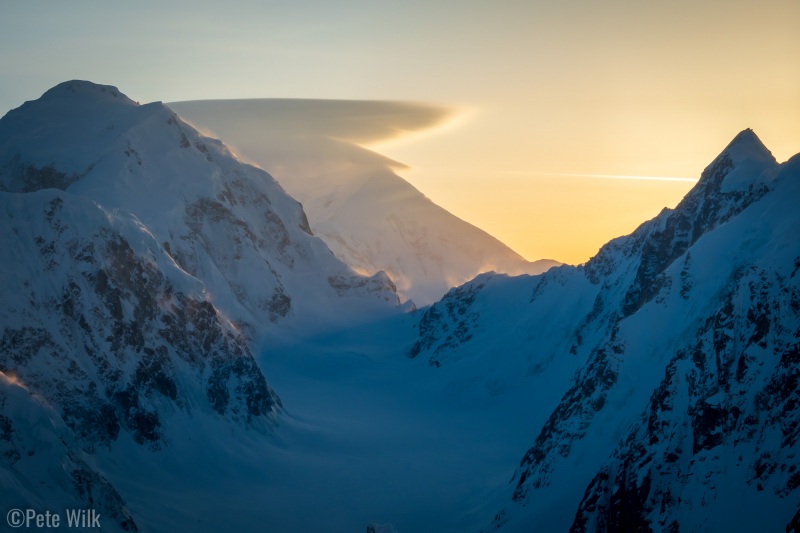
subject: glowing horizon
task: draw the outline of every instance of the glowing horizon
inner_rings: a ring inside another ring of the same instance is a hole
[[[412,2],[399,5],[349,0],[335,4],[311,0],[302,5],[234,0],[224,5],[206,0],[187,5],[143,0],[134,5],[79,2],[40,9],[32,3],[9,2],[0,21],[0,67],[6,75],[0,84],[0,112],[14,108],[66,79],[83,79],[114,85],[139,102],[268,98],[417,103],[394,115],[395,122],[379,141],[367,130],[356,142],[399,164],[396,171],[436,203],[501,240],[528,259],[550,258],[583,263],[611,238],[629,233],[640,223],[680,200],[700,173],[739,131],[751,127],[780,162],[800,151],[800,31],[800,4],[795,0],[766,0],[760,3],[719,1],[632,4],[619,0],[596,4],[567,0],[563,2]],[[419,119],[434,116],[414,105],[448,111],[422,124]]]
[[[583,264],[610,240],[630,233],[665,208],[674,208],[697,182],[699,178],[524,172],[483,172],[497,187],[485,187],[465,177],[468,173],[456,171],[451,173],[432,172],[440,187],[429,186],[422,191],[433,201],[457,216],[488,232],[528,260],[551,259],[572,264]],[[418,182],[429,182],[435,178],[419,179],[424,169],[408,168],[397,173],[419,188]],[[468,191],[481,188],[480,201],[485,205],[483,210],[475,210],[475,196]],[[508,194],[508,191],[526,190],[523,194]],[[525,177],[534,182],[519,184]]]

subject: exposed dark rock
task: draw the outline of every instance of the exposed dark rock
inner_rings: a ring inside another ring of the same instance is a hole
[[[611,355],[606,351],[601,349],[594,354],[584,372],[578,377],[547,420],[532,446],[523,457],[519,466],[517,483],[512,499],[517,503],[526,503],[530,488],[541,488],[549,486],[553,460],[555,456],[565,457],[569,455],[573,444],[584,436],[595,413],[604,407],[607,391],[616,383],[617,377],[615,355]],[[577,424],[572,423],[577,420]]]
[[[419,335],[418,339],[409,351],[409,356],[413,359],[423,351],[434,350],[430,360],[431,365],[439,366],[441,354],[446,350],[457,346],[470,340],[480,317],[480,313],[472,308],[476,298],[493,274],[485,274],[466,284],[448,291],[442,299],[422,312],[418,325]]]

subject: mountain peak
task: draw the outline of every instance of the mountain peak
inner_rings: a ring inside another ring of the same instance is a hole
[[[700,194],[704,196],[748,191],[752,187],[767,183],[772,177],[772,170],[776,169],[778,164],[775,158],[758,137],[753,130],[748,128],[738,133],[726,147],[703,172],[697,185],[687,198]]]
[[[760,142],[760,140],[753,130],[750,128],[746,128],[737,134],[731,142],[730,145],[736,144],[742,142]]]
[[[40,100],[44,101],[60,99],[66,97],[74,100],[75,96],[99,101],[107,101],[130,105],[138,105],[115,87],[110,85],[103,85],[83,80],[70,80],[59,84],[50,89],[43,94]]]
[[[673,262],[681,256],[702,236],[733,217],[764,196],[774,185],[774,179],[780,168],[776,160],[750,128],[739,133],[703,172],[699,181],[674,210],[664,210],[659,216],[644,224],[628,238],[624,239],[640,258],[636,277],[625,298],[622,309],[624,316],[629,316],[637,311],[655,295],[661,288],[657,279]],[[610,258],[619,245],[613,241],[601,250],[587,265],[587,272],[594,277],[596,271],[608,271]]]
[[[204,137],[160,102],[138,105],[113,87],[75,80],[59,84],[35,101],[29,101],[0,119],[0,191],[16,193],[55,189],[85,197],[110,210],[133,213],[183,269],[205,282],[208,292],[215,295],[214,303],[228,318],[253,330],[289,316],[323,316],[322,307],[346,305],[355,314],[384,310],[394,313],[396,290],[383,277],[361,278],[334,257],[324,243],[310,235],[306,216],[298,202],[292,198],[265,171],[240,163],[221,142]],[[312,292],[319,298],[296,298],[292,295]],[[253,288],[243,290],[253,279],[260,280]]]
[[[734,165],[739,161],[746,159],[750,159],[774,163],[778,163],[772,154],[752,129],[748,128],[736,135],[723,152],[729,154],[734,161]]]

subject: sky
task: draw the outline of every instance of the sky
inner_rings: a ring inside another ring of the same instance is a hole
[[[425,131],[410,127],[367,147],[407,165],[398,172],[435,202],[495,236],[529,259],[550,258],[572,263],[585,262],[608,239],[631,232],[640,223],[679,201],[702,170],[740,130],[752,127],[780,162],[800,151],[800,8],[798,0],[609,1],[448,1],[366,2],[174,1],[106,2],[83,0],[64,2],[0,0],[0,114],[36,97],[63,80],[84,79],[115,86],[139,102],[250,98],[300,98],[415,102],[453,111]],[[629,179],[633,177],[682,178],[675,180]]]

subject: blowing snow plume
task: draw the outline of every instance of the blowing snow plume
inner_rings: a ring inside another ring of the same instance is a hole
[[[545,260],[530,263],[492,236],[453,215],[433,202],[394,172],[405,166],[361,146],[439,125],[454,114],[453,110],[424,104],[374,101],[257,99],[253,100],[212,100],[168,104],[184,118],[234,147],[240,158],[268,170],[305,207],[313,231],[325,241],[337,256],[357,271],[366,274],[385,270],[394,281],[401,296],[423,306],[434,302],[449,289],[489,270],[510,274],[539,273],[558,263]]]

